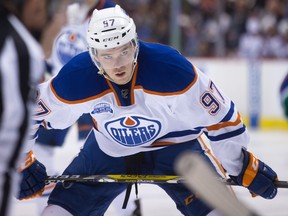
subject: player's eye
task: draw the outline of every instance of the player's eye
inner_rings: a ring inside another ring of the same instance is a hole
[[[110,55],[104,55],[103,58],[107,60],[111,59],[113,57]]]
[[[128,54],[128,50],[125,50],[121,52],[121,56],[124,56]]]

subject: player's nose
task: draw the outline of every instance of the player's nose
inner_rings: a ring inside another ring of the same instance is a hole
[[[123,66],[124,66],[125,62],[125,60],[120,56],[119,56],[115,58],[113,62],[113,63],[114,68],[119,68]]]

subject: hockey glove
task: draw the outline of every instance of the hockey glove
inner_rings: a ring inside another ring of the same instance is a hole
[[[243,166],[242,170],[238,176],[230,176],[232,180],[236,182],[238,184],[247,188],[253,193],[267,199],[272,199],[276,196],[277,192],[277,188],[275,186],[273,182],[277,179],[277,174],[267,165],[260,160],[256,158],[253,154],[243,149],[242,148],[243,157],[244,155],[243,162]]]
[[[41,196],[45,186],[45,180],[47,176],[46,169],[44,165],[37,160],[36,159],[33,153],[33,151],[30,151],[27,155],[23,163],[20,168],[20,171],[22,175],[22,179],[19,192],[18,199],[21,199],[20,200],[33,198],[39,196]]]

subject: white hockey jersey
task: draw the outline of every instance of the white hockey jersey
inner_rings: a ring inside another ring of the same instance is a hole
[[[243,122],[232,101],[204,74],[194,66],[177,51],[170,47],[158,44],[145,43],[140,41],[139,54],[135,71],[129,87],[128,99],[124,100],[121,94],[121,89],[114,83],[97,74],[98,70],[91,60],[88,52],[81,53],[75,57],[62,68],[58,75],[51,80],[40,85],[39,90],[38,111],[35,117],[36,123],[33,138],[37,137],[37,129],[41,123],[48,128],[54,128],[63,129],[71,125],[84,113],[90,113],[95,123],[93,131],[100,148],[107,154],[116,157],[131,155],[143,151],[151,151],[168,146],[187,142],[197,138],[204,132],[210,140],[213,152],[228,172],[233,175],[237,175],[242,168],[241,147],[247,147],[249,139]]]

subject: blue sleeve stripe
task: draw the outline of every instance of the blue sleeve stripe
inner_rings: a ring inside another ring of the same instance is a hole
[[[41,125],[43,121],[44,120],[35,120],[35,123],[39,125]]]
[[[50,122],[44,122],[44,120],[36,120],[34,121],[36,125],[38,125],[42,126],[47,129],[48,128],[52,129],[50,128],[54,128],[52,127]]]
[[[51,123],[49,122],[47,122],[47,126],[50,128],[52,128]]]
[[[34,135],[30,135],[29,139],[32,140],[37,138],[38,136],[38,130]]]
[[[235,111],[234,108],[235,107],[233,102],[231,100],[230,107],[230,108],[227,114],[226,115],[220,122],[228,122],[232,117]]]
[[[209,140],[214,141],[218,141],[227,139],[233,137],[237,136],[245,132],[246,128],[246,127],[244,124],[243,127],[240,128],[234,131],[233,131],[223,134],[216,136],[209,136],[207,132],[205,132],[205,133]]]

